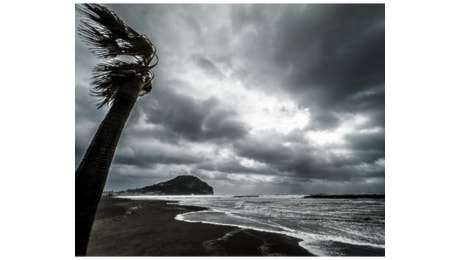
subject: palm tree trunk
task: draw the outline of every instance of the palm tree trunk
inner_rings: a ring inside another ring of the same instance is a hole
[[[75,191],[76,195],[75,202],[76,206],[75,210],[76,224],[75,228],[76,236],[76,256],[86,255],[86,251],[89,238],[97,207],[101,197],[109,171],[110,165],[114,155],[121,133],[141,90],[143,83],[140,79],[134,77],[121,87],[119,92],[115,98],[111,107],[98,129],[79,166],[76,172],[76,182]]]

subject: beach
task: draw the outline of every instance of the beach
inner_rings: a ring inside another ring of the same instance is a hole
[[[153,200],[132,200],[110,197],[103,197],[100,202],[92,230],[87,252],[87,256],[312,256],[312,254],[298,245],[299,239],[283,235],[233,227],[198,223],[191,223],[175,220],[175,216],[187,212],[204,210],[207,208],[190,206],[180,206],[169,201]]]

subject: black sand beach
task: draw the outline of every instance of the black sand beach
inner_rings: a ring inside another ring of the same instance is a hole
[[[100,202],[89,243],[87,256],[313,256],[309,252],[298,245],[298,239],[282,235],[232,227],[197,223],[190,223],[174,220],[177,214],[205,209],[198,207],[171,205],[171,202],[161,201],[150,201],[130,200],[117,198],[105,197]]]

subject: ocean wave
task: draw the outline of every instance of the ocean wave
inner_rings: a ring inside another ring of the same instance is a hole
[[[173,201],[178,201],[178,205],[191,206],[199,206],[208,208],[208,210],[190,212],[177,215],[176,220],[195,223],[202,223],[236,227],[286,235],[300,239],[299,245],[314,254],[322,256],[347,255],[350,247],[367,247],[385,250],[385,215],[384,200],[377,200],[373,201],[367,200],[356,201],[350,200],[336,200],[332,199],[322,200],[303,199],[301,196],[293,195],[270,196],[262,195],[257,197],[207,196],[137,196],[138,199],[157,199]],[[339,248],[345,248],[342,253]]]

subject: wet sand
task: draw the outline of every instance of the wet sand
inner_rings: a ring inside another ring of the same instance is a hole
[[[131,200],[108,197],[104,197],[100,202],[90,239],[87,252],[87,256],[312,256],[312,254],[298,245],[299,240],[288,236],[233,227],[178,221],[174,219],[177,214],[206,209],[199,207],[173,205],[169,201],[151,201]]]

